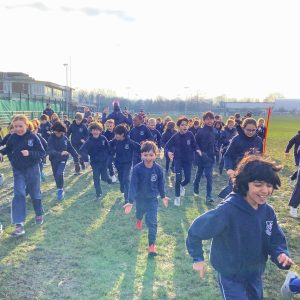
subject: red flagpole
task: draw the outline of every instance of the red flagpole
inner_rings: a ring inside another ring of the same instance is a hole
[[[271,113],[271,107],[268,107],[268,113],[266,123],[266,128],[265,137],[263,143],[263,154],[264,156],[266,152],[267,140],[268,134],[269,124]]]

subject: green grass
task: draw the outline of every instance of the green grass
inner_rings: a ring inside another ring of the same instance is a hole
[[[55,199],[55,187],[49,164],[46,168],[47,181],[42,184],[44,207],[46,212],[45,223],[41,226],[35,225],[32,206],[28,198],[28,215],[26,223],[26,235],[17,239],[9,238],[13,228],[10,224],[10,203],[12,196],[12,174],[7,162],[1,165],[0,172],[5,174],[5,183],[1,188],[0,211],[1,219],[5,226],[5,233],[0,239],[0,299],[204,299],[221,299],[216,280],[216,274],[209,264],[205,279],[200,281],[198,275],[192,271],[190,258],[185,248],[185,240],[188,228],[194,218],[208,209],[204,202],[203,181],[200,200],[193,197],[190,184],[182,207],[176,208],[171,203],[168,209],[159,204],[159,226],[157,244],[159,255],[154,259],[147,259],[147,229],[137,232],[134,227],[135,222],[134,213],[126,217],[123,213],[118,183],[112,186],[102,184],[105,196],[101,205],[93,201],[95,194],[90,170],[79,177],[73,176],[73,163],[69,164],[65,176],[66,196],[64,202],[60,204]],[[281,225],[287,235],[291,253],[296,263],[300,263],[300,222],[288,217],[288,201],[292,191],[288,184],[288,177],[295,169],[292,155],[289,161],[285,160],[283,154],[287,142],[298,130],[298,123],[290,118],[277,118],[272,119],[267,150],[272,157],[284,165],[282,176],[283,185],[281,189],[275,192],[270,202],[275,208]],[[279,299],[279,289],[287,273],[276,268],[272,263],[268,263],[264,278],[265,288],[265,299]],[[226,176],[215,175],[214,191],[215,195],[227,181]],[[174,176],[167,180],[168,195],[174,198]],[[206,258],[209,254],[209,240],[205,244]],[[299,266],[293,268],[300,272]]]

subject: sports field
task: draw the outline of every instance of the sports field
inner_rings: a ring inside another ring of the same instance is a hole
[[[67,167],[65,185],[66,197],[62,203],[57,203],[55,186],[49,163],[46,167],[47,180],[42,185],[45,212],[45,223],[41,226],[35,225],[32,207],[28,199],[28,217],[25,227],[26,235],[17,239],[9,237],[14,228],[10,224],[10,203],[12,196],[12,172],[6,158],[4,163],[0,167],[0,172],[5,174],[5,184],[1,186],[0,211],[0,218],[5,227],[5,233],[0,239],[0,299],[161,299],[192,299],[213,300],[221,299],[216,281],[216,274],[210,266],[204,280],[200,280],[198,275],[192,270],[192,264],[185,247],[185,240],[188,228],[194,218],[209,209],[206,205],[203,190],[205,178],[202,182],[201,198],[194,198],[190,184],[181,207],[173,207],[174,191],[174,175],[166,179],[167,195],[171,198],[169,208],[164,208],[160,202],[159,211],[159,226],[157,244],[158,256],[154,259],[147,259],[147,231],[145,226],[141,233],[136,231],[134,213],[126,217],[123,213],[118,183],[110,186],[103,183],[104,198],[101,205],[93,200],[95,194],[90,170],[79,176],[73,176],[73,162]],[[292,152],[290,160],[285,159],[283,153],[288,140],[299,131],[299,117],[271,117],[267,151],[272,157],[283,164],[285,169],[281,172],[282,186],[280,190],[275,192],[269,203],[274,206],[278,216],[279,222],[287,235],[290,251],[295,262],[300,265],[300,220],[291,219],[288,215],[288,201],[292,191],[289,185],[288,176],[295,170]],[[265,286],[264,291],[265,299],[280,299],[279,292],[286,273],[271,263],[268,264],[264,279]],[[214,181],[214,196],[227,182],[226,175],[219,176],[215,169]],[[206,258],[209,255],[209,240],[206,244]],[[292,268],[300,273],[300,266]]]

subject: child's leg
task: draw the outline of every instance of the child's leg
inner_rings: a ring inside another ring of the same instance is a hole
[[[102,164],[101,162],[100,168],[101,180],[102,180],[110,184],[112,183],[111,177],[110,179],[108,176],[107,168],[107,164],[108,163],[104,162]]]
[[[12,224],[22,224],[25,222],[26,214],[26,190],[25,175],[22,171],[15,169],[13,169],[14,181],[14,193],[12,202],[11,213],[11,218]]]
[[[64,185],[64,173],[66,165],[66,161],[63,161],[59,162],[57,167],[56,174],[56,180],[57,188],[59,189],[63,189]]]
[[[204,171],[207,180],[206,191],[206,195],[207,197],[211,197],[212,190],[213,174],[213,164],[208,164],[210,165],[205,166]]]
[[[199,194],[199,188],[200,182],[204,169],[204,167],[202,163],[200,161],[197,165],[197,171],[196,176],[194,182],[194,192],[197,194]]]
[[[147,209],[145,218],[146,224],[148,227],[148,238],[149,246],[153,244],[155,244],[156,240],[157,232],[157,206],[158,208],[157,199],[155,202],[151,203],[151,206]]]
[[[59,162],[51,161],[51,166],[54,178],[56,183],[56,187],[58,188],[58,184],[57,175],[56,175],[57,173]]]
[[[166,159],[166,163],[165,168],[167,174],[169,170],[170,159],[166,153],[165,157]]]
[[[110,176],[113,176],[114,175],[113,164],[113,157],[110,155],[108,158],[107,162],[107,166],[109,173]]]
[[[180,197],[180,187],[182,179],[182,164],[181,160],[177,159],[176,158],[174,164],[176,176],[175,187],[175,195],[176,197]]]
[[[136,219],[138,220],[142,220],[145,213],[145,205],[144,201],[137,201],[136,204]]]
[[[93,172],[93,176],[94,186],[96,191],[96,195],[97,197],[101,195],[102,195],[102,191],[100,183],[101,166],[97,165],[93,165],[92,168]]]
[[[293,192],[291,198],[289,202],[289,206],[294,207],[292,208],[297,208],[299,206],[300,202],[300,171],[298,171],[297,176],[297,182]]]
[[[128,164],[124,164],[123,169],[123,179],[124,190],[124,194],[125,202],[128,202],[128,198],[129,188],[130,180],[131,164],[129,163],[130,164],[126,163]]]
[[[293,280],[292,278],[289,285],[291,292],[299,294],[300,292],[300,278],[294,278]]]
[[[44,213],[42,203],[42,197],[40,187],[40,174],[39,165],[36,165],[32,167],[27,169],[26,170],[26,185],[27,185],[30,196],[33,202],[33,206],[36,216],[42,216]]]
[[[180,183],[182,184],[180,185],[185,186],[190,182],[191,178],[192,165],[192,161],[184,161],[182,165],[185,179],[184,180],[184,181]]]

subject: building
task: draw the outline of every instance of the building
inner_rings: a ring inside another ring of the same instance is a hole
[[[72,89],[51,82],[45,81],[38,81],[31,77],[27,74],[19,72],[0,72],[0,99],[21,99],[27,97],[31,99],[37,99],[56,100],[61,101],[67,99],[71,99],[71,95]]]
[[[300,111],[300,99],[276,99],[275,102],[273,110],[274,112],[283,113],[299,113]]]
[[[274,102],[241,102],[237,101],[239,102],[222,102],[220,103],[220,107],[225,114],[226,115],[228,115],[233,114],[238,112],[239,113],[244,114],[248,112],[251,112],[256,115],[262,115],[266,113],[269,107],[273,108],[274,104]]]

